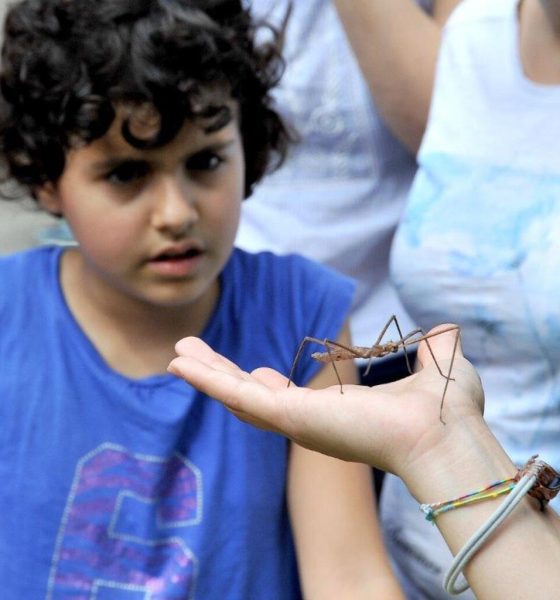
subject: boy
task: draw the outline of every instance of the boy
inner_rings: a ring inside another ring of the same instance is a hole
[[[346,280],[296,257],[277,258],[269,254],[252,255],[233,250],[241,203],[272,160],[282,160],[288,137],[267,96],[280,70],[276,46],[255,47],[253,25],[238,1],[136,0],[25,0],[8,11],[3,55],[1,144],[8,175],[30,190],[43,208],[66,219],[78,244],[73,249],[46,247],[0,260],[0,421],[0,472],[5,483],[0,494],[0,569],[3,593],[7,598],[113,598],[292,599],[301,596],[295,566],[296,554],[305,598],[400,598],[379,541],[367,468],[325,458],[238,422],[219,406],[166,372],[177,338],[197,334],[248,370],[265,361],[286,373],[298,343],[307,333],[349,342],[344,320],[350,304],[351,287]],[[307,362],[300,382],[323,386],[335,382],[331,371]]]

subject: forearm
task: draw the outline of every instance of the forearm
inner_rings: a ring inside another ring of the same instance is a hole
[[[335,460],[293,445],[288,483],[288,499],[304,597],[308,600],[323,600],[345,598],[353,600],[405,600],[391,569],[382,542],[376,515],[370,468],[363,465]]]
[[[522,599],[548,597],[551,589],[560,589],[560,571],[554,566],[560,553],[560,535],[557,516],[550,508],[540,513],[537,501],[526,497],[468,563],[465,573],[474,592],[480,600]],[[445,443],[439,447],[437,453],[423,458],[421,464],[411,465],[405,475],[407,484],[419,502],[430,503],[453,499],[502,479],[514,476],[517,470],[482,420],[473,418],[463,423],[453,425]],[[436,519],[436,523],[454,555],[461,549],[469,537],[483,524],[504,500],[504,496],[459,508],[440,515]]]
[[[337,460],[305,449],[293,444],[291,450],[288,484],[288,500],[304,597],[308,600],[324,600],[346,598],[353,600],[405,600],[391,568],[384,547],[378,521],[371,469],[367,465]],[[334,386],[340,402],[339,384],[331,365],[325,365],[310,383],[310,387],[319,388]],[[353,361],[342,361],[336,369],[345,385],[357,382],[357,372]],[[351,346],[349,327],[346,323],[336,341]]]
[[[417,151],[425,129],[430,103],[437,55],[441,34],[441,25],[432,16],[428,15],[412,0],[334,0],[339,16],[379,111],[386,122],[398,138],[413,152]],[[448,10],[437,13],[443,19],[447,16]]]
[[[438,418],[442,395],[442,377],[434,362],[444,367],[449,361],[458,341],[446,325],[443,334],[430,338],[430,352],[425,342],[418,347],[418,360],[422,368],[409,378],[371,389],[360,386],[346,386],[343,398],[337,385],[318,391],[286,386],[286,379],[274,371],[262,368],[249,375],[213,352],[199,340],[187,339],[177,345],[184,358],[172,362],[172,370],[207,393],[220,399],[238,416],[266,428],[283,432],[298,442],[342,458],[367,462],[393,472],[402,478],[420,504],[450,500],[514,475],[516,469],[482,418],[483,396],[479,378],[471,365],[463,357],[459,346],[453,365],[453,380],[447,391],[444,409],[445,426]],[[485,543],[466,568],[467,578],[479,600],[519,600],[550,598],[560,589],[560,573],[557,564],[560,553],[560,530],[557,517],[551,509],[541,514],[532,499],[525,498]],[[496,499],[458,508],[437,517],[436,522],[453,553],[457,552],[504,500]],[[337,485],[331,475],[323,478],[334,486],[329,494],[306,474],[320,475],[315,465],[300,479],[308,486],[310,507],[326,510],[325,499],[349,487]],[[298,522],[310,533],[301,539],[316,540],[322,526],[311,532],[306,510]],[[310,545],[305,554],[316,566],[317,555]],[[327,523],[341,524],[346,521],[327,515]],[[312,490],[321,490],[318,501],[311,499]],[[297,491],[291,498],[301,501],[306,497]],[[321,549],[332,548],[333,544],[322,544]],[[350,496],[364,499],[362,492]],[[344,514],[357,514],[345,509]],[[332,506],[341,508],[340,501]]]

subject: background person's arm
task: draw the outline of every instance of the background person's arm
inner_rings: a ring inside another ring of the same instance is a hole
[[[417,152],[426,126],[431,98],[435,69],[443,24],[460,0],[434,0],[432,15],[427,14],[412,0],[334,0],[339,16],[379,111],[385,121],[397,137],[413,152]]]

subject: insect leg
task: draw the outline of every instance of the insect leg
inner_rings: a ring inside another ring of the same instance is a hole
[[[397,320],[396,317],[394,321],[398,331],[407,369],[410,375],[413,371],[407,351],[406,346],[417,342],[418,340],[410,340],[419,333],[424,335],[424,331],[420,328],[416,328],[404,336],[403,335]]]
[[[456,335],[453,350],[451,359],[449,369],[444,388],[440,405],[440,411],[439,418],[441,423],[445,425],[442,415],[445,396],[450,380],[454,380],[451,376],[454,361],[459,340],[460,333],[460,329],[457,327]]]
[[[327,340],[322,340],[314,337],[306,336],[300,343],[297,351],[294,358],[290,371],[288,381],[288,388],[293,381],[296,367],[301,357],[301,355],[305,347],[309,343],[316,343],[325,346]]]
[[[332,347],[340,347],[340,345],[335,343],[328,340],[324,340],[324,345],[329,355],[331,364],[335,373],[337,379],[340,387],[340,393],[343,394],[343,390],[342,383],[340,376],[336,367],[336,360],[332,353]]]
[[[382,329],[372,347],[373,348],[380,345],[380,343],[391,323],[397,322],[395,314],[393,314],[388,320]],[[373,361],[374,356],[370,356],[367,366],[364,372],[364,376],[367,376],[369,374]]]
[[[452,370],[460,335],[460,327],[456,325],[444,329],[430,334],[427,334],[416,340],[416,342],[425,341],[428,349],[437,368],[440,375],[446,379],[440,405],[440,420],[444,425],[445,423],[442,416],[443,405],[449,382],[455,380],[451,376]],[[456,335],[448,373],[445,375],[441,369],[435,357],[434,353],[428,340],[430,338],[452,330],[456,330]]]

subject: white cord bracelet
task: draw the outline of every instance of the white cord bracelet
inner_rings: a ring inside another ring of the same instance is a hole
[[[478,550],[503,521],[514,509],[534,485],[537,478],[537,474],[528,474],[521,478],[521,479],[495,512],[491,516],[469,539],[455,557],[444,581],[444,589],[451,595],[457,595],[465,591],[469,588],[469,584],[466,582],[458,586],[455,585],[457,579],[470,559]]]

